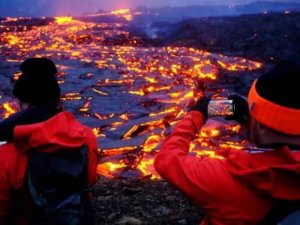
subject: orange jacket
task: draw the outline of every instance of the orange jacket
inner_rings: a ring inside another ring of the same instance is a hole
[[[9,214],[15,214],[11,211],[14,206],[13,199],[15,198],[15,194],[22,189],[24,179],[26,172],[28,157],[26,153],[27,150],[36,147],[46,152],[50,152],[59,151],[61,148],[70,149],[79,147],[86,143],[89,148],[88,152],[89,168],[89,182],[91,185],[95,184],[97,177],[96,167],[98,162],[97,149],[97,140],[91,129],[79,123],[70,112],[61,112],[44,122],[27,125],[17,126],[14,130],[14,142],[5,144],[0,147],[0,224],[7,224]],[[22,220],[21,222],[17,222],[17,224],[23,224]]]
[[[258,223],[274,205],[274,199],[279,199],[300,200],[300,152],[291,152],[288,147],[285,147],[262,153],[248,153],[243,151],[233,150],[221,153],[226,159],[208,158],[200,158],[189,155],[189,145],[204,122],[201,112],[191,111],[180,121],[172,132],[164,142],[158,154],[155,159],[154,165],[159,174],[166,180],[178,188],[192,200],[195,204],[203,209],[207,217],[202,221],[201,225],[222,225],[226,224],[245,225],[254,225]]]

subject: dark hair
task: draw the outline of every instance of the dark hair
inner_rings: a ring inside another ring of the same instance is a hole
[[[22,73],[18,80],[16,82],[13,89],[13,95],[21,101],[34,105],[37,105],[45,103],[52,103],[60,101],[60,94],[61,94],[59,85],[57,81],[56,75],[57,71],[55,64],[49,59],[45,58],[31,58],[26,60],[20,65],[20,69]]]

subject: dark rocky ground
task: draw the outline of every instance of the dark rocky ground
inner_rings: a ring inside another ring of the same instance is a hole
[[[136,26],[133,32],[141,36],[150,36],[155,37],[157,44],[169,46],[170,45],[192,47],[209,51],[223,53],[229,56],[240,56],[269,63],[274,63],[281,59],[290,59],[300,61],[300,45],[299,41],[300,35],[300,12],[282,12],[280,13],[254,14],[237,16],[219,17],[211,17],[188,19],[177,23],[165,22],[161,22],[154,24],[146,29]]]
[[[120,179],[110,180],[103,178],[101,178],[95,189],[95,204],[97,212],[96,217],[97,224],[110,225],[117,224],[128,225],[153,224],[160,225],[173,224],[184,225],[186,224],[191,225],[198,224],[203,215],[201,211],[194,206],[180,193],[165,182],[161,180],[157,180],[153,181],[148,178],[144,179],[127,179],[129,180]]]

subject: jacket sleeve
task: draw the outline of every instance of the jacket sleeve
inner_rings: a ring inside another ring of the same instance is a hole
[[[61,112],[61,108],[60,108],[53,104],[44,104],[46,105],[37,106],[33,106],[25,110],[20,111],[6,119],[0,122],[0,141],[12,141],[14,137],[14,128],[19,125],[23,125],[41,122],[47,120],[56,114],[60,112]]]
[[[7,224],[8,218],[7,218],[10,211],[12,207],[12,197],[11,195],[12,191],[12,187],[10,183],[8,178],[9,174],[7,170],[4,168],[0,169],[0,221],[4,223],[5,224]],[[1,159],[0,158],[0,162],[3,166],[2,162],[3,163]]]
[[[89,173],[89,184],[92,186],[97,182],[98,178],[97,172],[98,158],[98,147],[97,139],[93,132],[90,128],[87,127],[87,137],[88,153],[88,167]]]
[[[155,168],[160,175],[167,181],[175,186],[183,192],[189,197],[193,197],[196,193],[200,197],[199,195],[204,194],[199,192],[199,187],[201,187],[201,183],[199,186],[199,169],[198,169],[201,158],[189,155],[189,149],[190,143],[194,138],[197,131],[202,127],[203,121],[203,116],[200,112],[196,111],[189,111],[185,116],[176,126],[175,128],[167,138],[162,145],[160,151],[156,157],[154,163]]]
[[[23,182],[25,174],[27,163],[27,156],[18,152],[14,147],[12,143],[9,143],[4,145],[0,146],[0,224],[3,225],[9,224],[8,219],[9,214],[14,213],[10,211],[12,210],[14,204],[13,200],[15,192],[21,189]]]

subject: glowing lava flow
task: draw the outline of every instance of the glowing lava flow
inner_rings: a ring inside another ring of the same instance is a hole
[[[58,25],[72,22],[73,20],[73,18],[71,17],[56,17],[55,20],[56,18],[56,22]]]
[[[110,12],[104,12],[89,14],[86,16],[91,17],[98,17],[103,16],[101,17],[108,16],[112,16],[112,15],[117,17],[118,18],[123,18],[127,21],[131,21],[132,20],[134,16],[141,15],[141,13],[136,11],[133,12],[129,9],[117,9],[119,10],[114,10]]]
[[[65,109],[72,111],[81,122],[91,127],[98,139],[101,162],[98,167],[98,172],[108,177],[147,176],[158,177],[153,168],[153,159],[162,141],[185,113],[190,103],[203,94],[201,88],[201,82],[217,80],[220,70],[241,71],[248,71],[258,69],[263,65],[259,63],[236,57],[228,57],[191,48],[177,47],[136,47],[128,32],[124,28],[126,24],[118,23],[91,23],[79,21],[69,17],[62,17],[48,22],[44,25],[27,27],[19,31],[14,27],[9,27],[10,21],[5,20],[0,21],[0,25],[11,32],[0,32],[0,49],[2,53],[0,59],[6,69],[2,73],[10,73],[15,81],[21,73],[15,71],[20,62],[28,57],[50,57],[59,67],[58,79],[62,89],[62,98]],[[201,132],[197,138],[191,145],[191,153],[201,157],[205,156],[216,157],[211,150],[232,148],[241,149],[244,144],[239,136],[240,128],[234,124],[222,123],[211,121]],[[11,101],[11,96],[2,96],[1,101],[4,118],[14,112],[7,101]],[[130,14],[129,10],[110,12],[117,16]],[[12,21],[18,25],[18,19]],[[121,35],[122,39],[115,39]],[[230,142],[233,136],[235,141]]]

